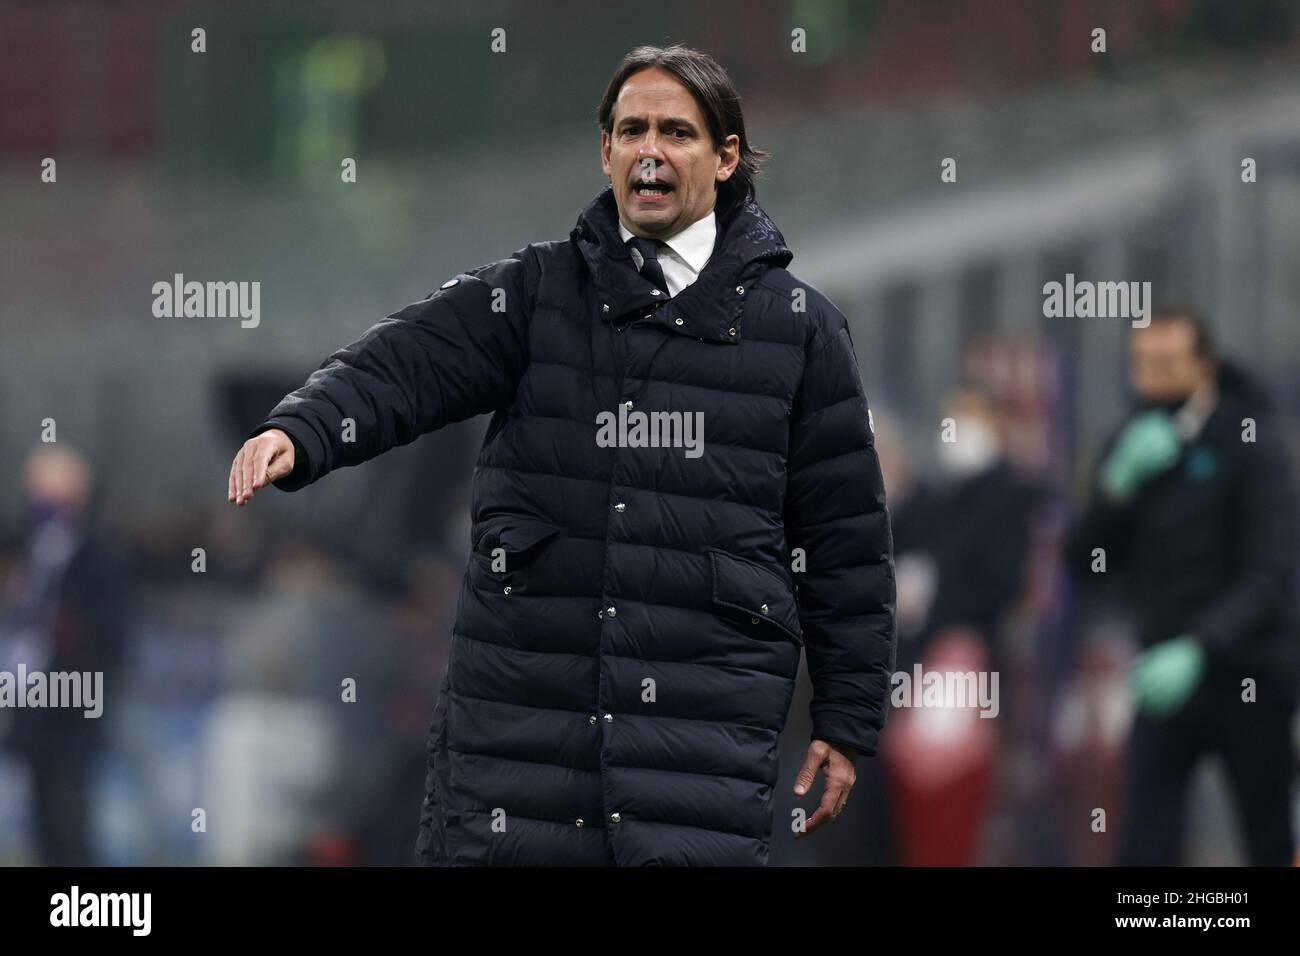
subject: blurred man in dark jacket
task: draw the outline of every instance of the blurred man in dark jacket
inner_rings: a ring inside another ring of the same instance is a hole
[[[1021,472],[1008,457],[1002,417],[995,397],[980,389],[969,387],[953,391],[944,402],[943,419],[954,424],[952,433],[941,433],[935,444],[940,474],[916,494],[894,526],[901,587],[907,591],[910,577],[928,564],[920,576],[932,578],[926,610],[907,622],[914,632],[900,636],[897,669],[906,671],[925,656],[931,641],[951,628],[970,628],[986,646],[993,672],[1006,667],[999,641],[999,623],[1024,592],[1034,518],[1043,503],[1044,489]]]
[[[1186,309],[1161,314],[1131,336],[1131,375],[1140,408],[1105,445],[1092,499],[1067,537],[1067,559],[1078,578],[1095,581],[1102,572],[1116,576],[1135,615],[1141,652],[1132,673],[1137,712],[1128,747],[1124,814],[1118,853],[1120,865],[1171,865],[1180,862],[1188,781],[1200,757],[1213,752],[1223,761],[1241,816],[1252,865],[1287,865],[1294,851],[1290,801],[1293,761],[1290,727],[1297,695],[1298,645],[1295,599],[1297,520],[1282,426],[1261,389],[1238,368],[1215,357],[1204,323]]]
[[[0,714],[0,741],[24,757],[31,774],[36,845],[43,864],[55,866],[96,865],[90,824],[94,817],[91,792],[94,771],[104,743],[104,716],[115,698],[130,616],[129,580],[117,555],[93,532],[89,518],[93,481],[91,467],[80,454],[60,444],[41,446],[26,459],[27,535],[23,557],[0,597],[0,669],[14,674],[21,665],[29,673],[102,675],[98,715],[89,717],[84,709],[64,707],[20,708]]]

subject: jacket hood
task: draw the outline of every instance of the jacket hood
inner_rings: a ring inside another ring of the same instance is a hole
[[[607,183],[584,207],[570,236],[589,268],[602,303],[602,319],[616,321],[632,312],[639,316],[650,310],[663,309],[662,319],[683,333],[725,342],[737,341],[745,287],[767,267],[786,267],[794,256],[768,214],[751,198],[739,202],[728,193],[721,195],[715,208],[717,235],[712,255],[696,280],[669,301],[654,293],[652,284],[639,274],[618,231],[619,217],[612,185]]]
[[[1246,371],[1242,366],[1231,360],[1220,359],[1217,385],[1222,395],[1238,403],[1253,406],[1263,413],[1273,409],[1273,400],[1269,390],[1261,379]]]

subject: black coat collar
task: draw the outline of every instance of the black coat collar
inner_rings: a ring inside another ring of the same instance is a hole
[[[740,321],[749,284],[769,265],[786,266],[794,258],[776,225],[752,198],[739,204],[723,195],[715,208],[717,235],[712,256],[695,281],[670,300],[653,293],[654,286],[638,272],[619,233],[617,208],[612,186],[608,184],[585,206],[571,235],[591,271],[603,320],[620,323],[645,317],[673,332],[724,342],[737,343],[741,336]]]

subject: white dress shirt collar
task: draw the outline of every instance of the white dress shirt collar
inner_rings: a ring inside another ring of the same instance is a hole
[[[687,266],[697,275],[704,268],[711,256],[716,238],[716,219],[715,212],[711,210],[708,214],[670,237],[662,240],[681,262]],[[635,234],[626,228],[620,218],[619,227],[620,235],[625,244]]]

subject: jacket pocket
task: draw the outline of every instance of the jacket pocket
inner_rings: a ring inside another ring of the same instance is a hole
[[[479,522],[473,530],[470,572],[473,580],[480,585],[488,587],[509,588],[506,593],[524,593],[527,588],[527,570],[537,559],[547,542],[559,533],[559,529],[549,523],[525,516],[509,515],[496,515]]]
[[[751,626],[765,625],[773,627],[802,646],[803,640],[796,599],[789,585],[780,572],[772,568],[716,548],[705,548],[710,558],[712,581],[712,595],[715,605],[745,614],[745,623]]]

